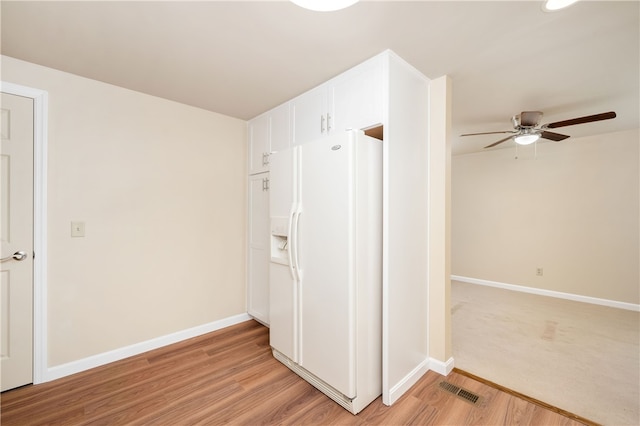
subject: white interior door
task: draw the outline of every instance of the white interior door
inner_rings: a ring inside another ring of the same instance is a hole
[[[350,165],[353,145],[345,134],[301,145],[300,180],[300,197],[301,211],[298,230],[300,275],[300,364],[305,368],[350,398],[356,397],[355,342],[355,316],[354,221],[353,169]]]
[[[1,151],[0,184],[1,202],[0,217],[1,263],[0,323],[1,391],[32,383],[33,376],[33,213],[33,99],[2,93],[1,104]]]

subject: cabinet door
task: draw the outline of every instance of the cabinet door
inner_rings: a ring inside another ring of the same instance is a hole
[[[291,147],[290,120],[290,106],[288,102],[270,111],[271,119],[271,151],[277,152],[285,149]]]
[[[326,86],[321,86],[294,99],[291,103],[291,109],[293,128],[293,145],[299,145],[322,137],[326,132],[327,127],[325,106],[325,96]]]
[[[249,174],[254,174],[268,171],[268,155],[270,151],[270,143],[271,121],[269,114],[264,114],[250,121],[248,126],[249,142]]]
[[[383,106],[382,61],[376,58],[361,65],[334,79],[331,88],[334,112],[332,116],[331,124],[334,131],[344,131],[348,129],[366,129],[381,124],[383,120]]]
[[[249,183],[249,247],[248,270],[248,313],[252,316],[265,324],[269,324],[269,261],[270,257],[269,248],[269,208],[268,173],[264,173],[250,176]]]
[[[383,124],[383,100],[384,96],[383,77],[383,62],[381,58],[375,58],[356,67],[291,101],[291,108],[293,131],[293,145],[299,145],[338,132],[343,132],[348,129],[364,129]]]

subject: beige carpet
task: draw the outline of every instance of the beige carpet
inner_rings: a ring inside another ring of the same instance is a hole
[[[631,311],[453,281],[452,286],[452,305],[453,350],[456,367],[565,410],[605,425],[640,425],[640,313]]]

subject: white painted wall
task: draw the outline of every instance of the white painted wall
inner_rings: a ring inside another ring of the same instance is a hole
[[[236,119],[2,56],[1,80],[49,91],[48,176],[48,366],[55,366],[245,313],[246,122]],[[70,238],[71,220],[86,221],[86,238]]]
[[[514,159],[515,147],[453,157],[452,176],[452,271],[453,275],[636,304],[640,303],[640,224],[639,196],[640,192],[639,130],[635,130],[581,138],[572,138],[559,143],[546,142],[538,144],[536,159],[532,147],[519,148],[519,159]],[[543,277],[536,276],[536,267],[543,267]]]
[[[451,113],[452,81],[447,75],[431,80],[429,90],[429,140],[428,163],[428,193],[429,199],[428,222],[428,243],[429,247],[428,266],[428,311],[429,317],[428,328],[430,368],[442,374],[448,374],[453,367],[453,355],[451,329],[451,164]]]

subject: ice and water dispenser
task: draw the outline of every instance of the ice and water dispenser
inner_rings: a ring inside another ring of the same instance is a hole
[[[285,265],[289,265],[289,255],[288,226],[289,217],[271,217],[271,261]]]

